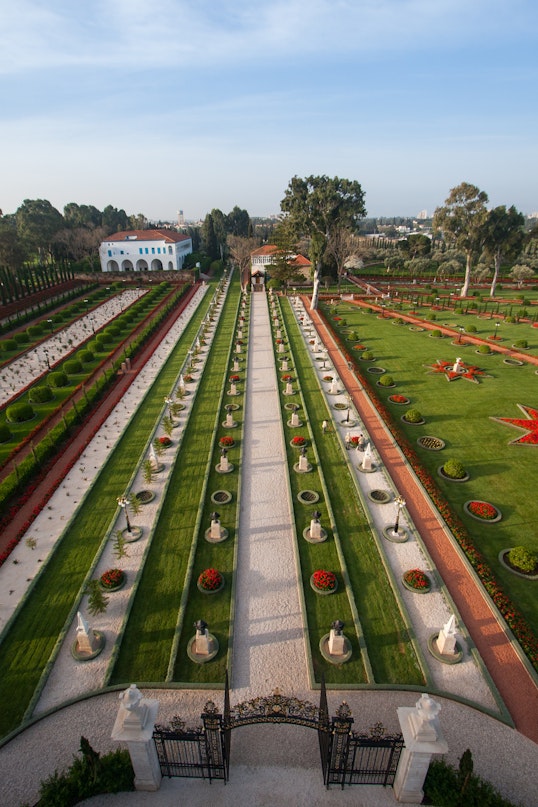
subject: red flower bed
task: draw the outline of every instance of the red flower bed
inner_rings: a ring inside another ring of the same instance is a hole
[[[480,501],[472,501],[467,505],[467,509],[476,517],[486,520],[492,520],[498,517],[499,511],[492,505],[486,502]]]
[[[423,571],[419,569],[411,569],[404,573],[403,577],[406,584],[415,589],[420,590],[428,589],[430,585],[429,579]]]
[[[232,375],[229,377],[229,381],[232,382],[237,382],[240,380],[240,376],[238,375]]]
[[[106,589],[111,589],[116,588],[122,584],[125,576],[124,572],[121,569],[115,568],[108,570],[100,576],[100,581],[101,585]]]
[[[235,442],[233,438],[229,436],[224,436],[220,438],[219,442],[220,446],[225,447],[229,447],[234,446]]]
[[[199,575],[197,583],[203,589],[207,591],[215,591],[220,588],[223,582],[222,574],[214,568],[208,568]]]
[[[285,382],[288,382],[293,380],[293,377],[289,374],[283,374],[285,375],[281,376],[281,380]]]
[[[170,447],[168,446],[172,445],[172,440],[167,436],[163,436],[158,438],[158,442],[163,446],[166,447]]]
[[[294,436],[291,442],[295,446],[302,446],[304,445],[306,441],[304,437],[300,436]]]
[[[389,401],[393,402],[394,403],[402,404],[409,403],[409,399],[405,396],[396,394],[398,395],[393,395],[389,396]]]
[[[326,570],[318,570],[313,573],[312,580],[314,586],[321,591],[333,591],[336,587],[336,577],[334,573]]]

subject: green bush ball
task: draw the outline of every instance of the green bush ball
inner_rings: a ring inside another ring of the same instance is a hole
[[[477,329],[475,325],[470,324],[465,327],[466,332],[469,333],[476,333],[477,331]]]
[[[52,400],[54,396],[50,387],[45,385],[39,385],[30,389],[29,394],[29,399],[31,403],[44,403]]]
[[[10,431],[7,425],[5,424],[0,424],[0,443],[4,443],[9,441],[10,440],[12,436]]]
[[[490,353],[491,352],[489,346],[485,344],[481,344],[478,348],[478,352],[485,355]]]
[[[380,386],[389,387],[393,386],[394,384],[394,380],[392,376],[388,374],[383,374],[385,375],[382,375],[378,382]]]
[[[364,360],[371,360],[373,359],[373,355],[372,351],[365,351],[361,354],[361,358]]]
[[[65,372],[61,371],[53,371],[47,375],[46,380],[49,386],[55,388],[63,387],[68,385],[68,378]]]
[[[523,572],[529,573],[534,571],[538,562],[538,556],[523,546],[517,546],[510,550],[507,556],[509,563]]]
[[[83,372],[83,368],[81,362],[77,359],[69,359],[64,362],[63,367],[64,372],[68,375],[74,375],[79,374]]]
[[[32,419],[35,414],[32,406],[28,403],[23,403],[19,402],[8,407],[6,411],[6,418],[8,422],[17,423],[24,422]]]
[[[14,338],[9,338],[0,342],[0,349],[4,352],[9,352],[17,349],[18,345]]]
[[[517,348],[524,349],[528,348],[528,341],[525,339],[520,339],[522,340],[518,340],[514,343],[514,347]]]
[[[422,421],[423,417],[420,411],[413,408],[408,410],[405,416],[405,420],[411,423],[418,423]]]
[[[462,463],[453,459],[449,459],[443,466],[443,473],[447,476],[452,479],[460,479],[464,478],[467,474],[466,470]]]
[[[89,363],[93,361],[94,357],[94,355],[92,351],[88,349],[84,350],[82,350],[78,355],[81,362],[84,363]]]

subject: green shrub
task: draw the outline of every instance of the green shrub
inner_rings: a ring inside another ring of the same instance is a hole
[[[477,329],[475,325],[470,324],[470,325],[465,326],[465,329],[467,333],[477,333]]]
[[[365,351],[361,354],[361,358],[364,360],[371,360],[373,359],[373,355],[372,351],[367,351],[369,350]]]
[[[89,363],[93,361],[94,357],[94,355],[91,350],[87,349],[83,350],[81,350],[78,355],[78,357],[82,363]]]
[[[81,362],[77,359],[69,359],[64,362],[63,367],[64,372],[68,375],[74,375],[79,374],[83,372],[83,368]]]
[[[5,424],[0,424],[0,443],[8,442],[11,438],[12,436],[10,431],[7,425]]]
[[[463,763],[466,757],[470,758],[470,751],[466,751],[460,760],[459,769],[457,769],[441,759],[432,759],[424,784],[425,799],[427,803],[434,804],[438,807],[491,807],[516,807],[513,803],[505,799],[494,789],[492,785],[472,772],[472,759],[466,768]]]
[[[462,307],[458,307],[454,309],[454,310],[457,315],[463,315],[464,313],[463,309]]]
[[[28,403],[19,402],[13,404],[7,408],[6,413],[7,422],[17,423],[24,422],[32,419],[35,414],[32,406]]]
[[[52,400],[54,396],[50,387],[45,385],[38,385],[31,388],[29,392],[29,399],[31,403],[44,403]]]
[[[509,563],[523,572],[533,572],[538,562],[538,556],[523,546],[517,546],[510,550],[507,556]]]
[[[43,329],[40,324],[36,324],[28,327],[26,331],[28,337],[32,340],[34,340],[42,335]]]
[[[442,467],[443,473],[447,476],[452,479],[460,479],[464,478],[467,474],[466,470],[462,463],[458,461],[453,459],[449,459]]]
[[[113,338],[116,338],[120,333],[121,329],[115,324],[114,324],[107,327],[104,332],[106,334]]]
[[[436,314],[433,312],[428,312],[427,316],[426,314],[426,319],[430,321],[435,321],[436,319]]]
[[[527,349],[528,347],[528,341],[525,339],[520,339],[522,340],[518,340],[514,343],[513,347],[523,349]]]
[[[18,332],[13,335],[13,339],[15,340],[18,345],[27,343],[29,341],[28,334],[25,332]]]
[[[63,387],[68,385],[68,378],[64,371],[53,371],[47,375],[46,380],[49,386],[55,388]]]
[[[478,352],[482,354],[488,354],[491,352],[489,346],[486,344],[482,344],[478,346]]]
[[[433,338],[440,338],[441,336],[441,331],[438,329],[433,329],[432,331],[431,329],[430,336]]]
[[[0,348],[3,352],[7,352],[15,350],[18,348],[18,345],[14,338],[9,338],[0,342]]]
[[[355,332],[354,330],[349,333],[348,338],[351,341],[356,341],[360,338],[359,337],[356,331]]]
[[[103,332],[103,333],[98,334],[95,339],[95,342],[99,345],[105,345],[110,343],[111,341],[111,337],[107,334]]]
[[[510,315],[507,315],[504,320],[507,323],[511,323],[512,325],[516,321],[514,316]]]
[[[394,381],[393,377],[389,374],[385,374],[383,375],[382,375],[378,382],[380,386],[389,387],[394,386]]]
[[[423,417],[420,411],[416,409],[412,408],[409,409],[404,417],[405,420],[411,423],[418,423],[422,421]]]

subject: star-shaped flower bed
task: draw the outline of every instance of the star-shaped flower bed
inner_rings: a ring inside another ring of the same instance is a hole
[[[425,365],[429,369],[431,373],[440,374],[444,374],[447,380],[451,381],[463,378],[474,383],[480,383],[480,378],[486,378],[490,377],[487,373],[476,366],[468,364],[460,360],[458,364],[459,370],[454,369],[456,363],[438,359],[434,365]]]
[[[518,404],[518,406],[523,413],[528,415],[529,419],[518,418],[520,419],[493,417],[492,419],[502,423],[524,430],[525,434],[514,440],[510,441],[510,444],[531,445],[538,445],[538,410],[533,408]]]

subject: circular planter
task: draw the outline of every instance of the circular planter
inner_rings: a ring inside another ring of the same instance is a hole
[[[200,592],[204,594],[210,595],[218,593],[223,590],[225,583],[225,579],[221,573],[221,580],[220,584],[217,588],[213,589],[207,589],[202,586],[198,580],[197,583],[197,587]]]
[[[230,473],[234,471],[234,466],[232,463],[228,463],[228,467],[225,469],[221,467],[221,463],[218,463],[215,467],[216,472],[220,474],[226,474]]]
[[[407,420],[405,415],[404,414],[401,418],[402,422],[406,423],[408,425],[415,426],[424,425],[426,422],[424,418],[423,417],[420,421],[412,422]]]
[[[402,395],[397,396],[391,395],[388,399],[390,403],[394,404],[395,405],[407,405],[410,403],[410,399],[405,396],[400,396]],[[395,398],[399,398],[403,400],[395,400]]]
[[[310,578],[310,586],[315,593],[321,596],[327,596],[335,593],[338,589],[338,582],[335,578],[335,588],[328,590],[323,590],[316,587],[314,583],[314,574]]]
[[[93,632],[96,642],[94,651],[90,653],[80,651],[78,648],[78,640],[75,640],[71,647],[71,656],[77,661],[88,661],[94,659],[101,653],[105,646],[106,642],[106,638],[103,632],[95,630]]]
[[[308,527],[303,530],[303,537],[308,543],[315,544],[321,543],[326,541],[328,536],[327,531],[321,527],[320,533],[321,533],[319,538],[312,538],[310,535],[310,527]]]
[[[473,351],[478,355],[483,356],[489,356],[493,355],[493,352],[491,350],[487,353],[482,352],[478,350]]]
[[[221,527],[220,533],[220,538],[215,538],[211,537],[211,526],[205,530],[205,538],[207,542],[214,544],[223,543],[228,537],[229,533],[227,529]]]
[[[334,656],[329,651],[329,644],[330,634],[328,633],[321,638],[319,645],[319,647],[321,654],[326,661],[332,664],[338,665],[346,662],[351,658],[352,652],[352,648],[350,640],[346,637],[344,637],[344,651],[342,655]]]
[[[498,556],[500,563],[513,574],[524,579],[534,581],[538,580],[538,565],[533,572],[527,573],[510,564],[507,557],[512,548],[502,549]]]
[[[443,466],[440,466],[437,471],[438,475],[444,480],[449,482],[460,483],[468,481],[470,477],[469,473],[466,473],[464,477],[458,478],[452,477],[446,474],[443,469]]]
[[[231,442],[219,440],[219,447],[229,449],[235,447],[235,441],[232,440]]]
[[[442,654],[438,651],[436,643],[439,635],[439,631],[428,638],[428,649],[432,656],[441,662],[450,665],[458,664],[463,659],[463,651],[457,641],[455,645],[456,650],[455,654],[451,655]]]
[[[394,534],[394,525],[391,525],[384,528],[383,533],[384,537],[388,540],[393,543],[404,543],[408,541],[409,535],[407,531],[399,525],[398,534]]]
[[[471,500],[464,503],[464,510],[469,516],[478,521],[485,524],[488,523],[495,523],[499,522],[502,518],[502,514],[500,510],[493,505],[487,502],[480,500]],[[468,507],[474,502],[481,504],[488,505],[494,508],[497,514],[495,518],[484,518],[472,512]]]
[[[215,504],[223,505],[232,502],[232,493],[226,490],[216,490],[211,496],[211,501]]]
[[[525,362],[516,359],[510,358],[506,358],[502,360],[504,364],[511,366],[524,366]]]
[[[106,592],[114,592],[122,589],[126,582],[127,576],[125,572],[122,572],[122,576],[119,582],[114,586],[108,586],[103,583],[101,578],[99,581],[99,584],[102,590]]]
[[[445,448],[445,443],[442,439],[429,435],[418,438],[417,443],[419,446],[427,450],[434,451],[439,451]]]
[[[511,346],[513,350],[514,349],[518,351],[522,351],[529,350],[529,347],[518,347],[517,345],[513,344]]]
[[[431,592],[431,582],[429,577],[424,573],[425,576],[428,581],[428,586],[421,588],[417,588],[412,585],[406,581],[406,572],[402,577],[402,582],[405,588],[410,591],[414,593],[421,594],[425,594]]]
[[[389,491],[379,489],[368,491],[368,498],[372,501],[378,504],[384,504],[388,503],[393,499]]]
[[[207,636],[209,644],[210,652],[206,654],[196,654],[196,635],[189,640],[187,647],[187,654],[190,660],[198,664],[202,664],[207,663],[215,658],[219,650],[219,642],[213,634],[208,633]]]
[[[383,374],[387,371],[385,369],[381,367],[376,366],[374,367],[367,368],[367,372],[373,374]]]
[[[293,448],[302,448],[308,445],[308,440],[305,438],[303,442],[299,443],[295,443],[293,437],[291,441],[290,439],[290,446]]]
[[[284,406],[285,409],[289,411],[296,411],[300,408],[300,404],[290,403],[286,403]]]
[[[380,380],[376,382],[376,385],[379,387],[386,389],[394,388],[396,385],[395,383],[389,384],[383,384],[382,385],[381,380]]]
[[[414,332],[422,332],[425,330],[424,328],[419,326],[411,325],[408,329]]]
[[[319,495],[316,491],[310,490],[302,490],[297,495],[297,500],[301,503],[307,505],[313,504],[319,501]]]
[[[154,500],[155,496],[154,492],[147,490],[143,490],[138,492],[135,496],[137,500],[140,504],[147,504]]]
[[[336,402],[338,403],[333,404],[333,408],[338,410],[340,411],[344,411],[348,408],[346,404],[340,402]]]
[[[134,543],[142,537],[143,531],[143,527],[132,526],[130,531],[126,528],[122,530],[122,534],[125,539],[127,543]]]

